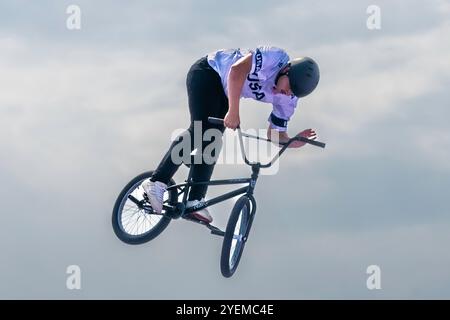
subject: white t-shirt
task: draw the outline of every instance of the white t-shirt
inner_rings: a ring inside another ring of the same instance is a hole
[[[280,70],[286,66],[290,58],[284,50],[276,47],[266,46],[260,46],[253,50],[247,49],[243,50],[239,49],[223,49],[207,54],[208,64],[220,75],[225,93],[228,97],[228,75],[233,64],[242,57],[251,52],[252,54],[252,66],[245,82],[241,93],[241,97],[246,98],[252,98],[258,101],[272,104],[273,108],[272,112],[268,119],[272,127],[280,131],[287,131],[287,122],[293,114],[297,104],[298,98],[293,95],[289,96],[282,94],[274,94],[273,89],[275,85],[275,80]]]

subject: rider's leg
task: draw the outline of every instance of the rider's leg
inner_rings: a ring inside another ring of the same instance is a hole
[[[174,161],[180,159],[172,159],[172,151],[182,140],[186,138],[190,140],[191,149],[189,153],[193,150],[194,138],[194,121],[202,121],[206,120],[208,116],[207,111],[210,108],[214,110],[218,108],[215,105],[219,102],[217,93],[222,87],[220,77],[215,70],[210,67],[205,57],[195,62],[191,67],[187,75],[186,82],[188,97],[190,116],[190,125],[186,132],[185,132],[174,140],[155,171],[151,177],[151,181],[160,181],[167,184],[176,172],[180,165],[180,161]],[[183,160],[186,155],[182,154]]]
[[[191,136],[189,129],[176,138],[173,142],[150,179],[143,181],[142,187],[147,195],[152,207],[156,213],[161,213],[164,199],[164,194],[167,189],[168,183],[179,167],[183,158],[183,148],[180,148],[181,152],[181,155],[175,159],[172,153],[179,144],[183,142],[184,139],[189,139],[187,144],[190,148],[191,144],[190,138]],[[189,158],[190,150],[186,156]]]
[[[212,175],[214,167],[222,145],[222,134],[225,128],[220,128],[212,136],[212,141],[204,142],[199,146],[204,153],[197,152],[196,156],[199,156],[196,160],[194,155],[194,160],[191,164],[191,178],[193,182],[204,181],[209,181]],[[186,204],[186,208],[194,207],[198,205],[201,205],[204,200],[208,186],[205,184],[193,185],[190,190],[188,200]],[[211,223],[213,219],[207,208],[202,208],[204,209],[192,211],[192,216],[207,223]],[[206,131],[209,129],[218,129],[206,125],[204,128],[202,125],[202,131]],[[215,114],[213,116],[222,118],[224,116]]]
[[[173,159],[173,152],[176,147],[186,139],[188,140],[188,145],[191,145],[191,136],[192,138],[191,127],[177,137],[171,144],[168,150],[154,172],[150,180],[154,182],[159,181],[167,184],[176,172],[181,164],[180,159],[184,159],[185,156],[190,156],[182,154],[183,148],[176,148],[181,150],[180,154],[177,155],[177,159]]]
[[[205,56],[193,64],[187,75],[186,83],[188,96],[191,124],[188,130],[191,144],[191,150],[195,141],[202,141],[204,129],[214,127],[214,125],[209,124],[207,121],[208,116],[211,116],[223,118],[228,110],[228,100],[223,89],[220,77],[216,71],[209,66]],[[172,150],[182,141],[177,139],[173,142],[155,171],[146,189],[147,194],[151,194],[155,187],[159,188],[156,193],[158,196],[156,200],[150,201],[152,204],[158,202],[158,207],[161,200],[160,183],[167,184],[178,168],[180,164],[179,162],[174,162],[172,158]],[[212,172],[212,168],[201,166],[193,169],[194,181],[199,181],[199,179],[204,177],[210,179]],[[199,134],[194,129],[194,121],[199,121],[203,124],[201,132],[202,137],[195,139],[194,133]],[[205,193],[206,189],[198,191],[194,188],[194,195],[198,196]],[[223,126],[215,126],[217,128],[223,131]]]
[[[197,154],[193,158],[194,161],[191,163],[192,177],[192,181],[209,181],[213,171],[215,161],[213,156],[218,156],[219,148],[214,148],[211,156],[214,159],[205,159],[204,155],[205,147],[214,142],[214,147],[220,147],[222,135],[224,127],[220,125],[215,125],[208,122],[208,116],[223,118],[228,110],[228,100],[225,94],[220,77],[217,72],[210,67],[205,58],[202,58],[200,63],[189,72],[187,79],[187,85],[189,106],[191,117],[191,128],[194,124],[194,134],[201,132],[201,137],[194,137],[193,148],[197,148]],[[205,197],[207,185],[200,185],[191,187],[188,201],[186,205],[189,207],[197,205]],[[193,216],[208,223],[212,222],[212,218],[207,209],[202,209],[192,213]],[[218,132],[213,133],[213,141],[203,141],[204,134],[207,129],[218,129]],[[196,79],[199,75],[207,72],[208,76],[198,81]],[[201,124],[201,130],[195,130],[195,125],[197,125]],[[220,144],[217,146],[215,139],[220,137]],[[200,142],[201,141],[200,145],[194,145]],[[203,81],[207,79],[208,83]],[[217,151],[215,155],[213,151]],[[197,121],[197,124],[193,123]]]
[[[201,138],[194,139],[194,143],[201,141],[201,146],[194,145],[194,148],[203,152],[208,145],[212,143],[219,147],[213,150],[218,152],[210,156],[217,158],[220,151],[221,141],[203,141],[204,133],[209,129],[217,129],[220,133],[220,139],[225,128],[221,125],[212,124],[208,122],[208,117],[224,118],[228,110],[228,99],[225,94],[219,74],[209,66],[206,59],[202,59],[200,63],[195,68],[189,72],[187,79],[188,100],[191,117],[191,128],[194,121],[201,121]],[[197,154],[202,161],[195,161],[192,165],[192,177],[193,181],[209,181],[213,172],[215,161],[209,161],[209,164],[203,160],[202,154]],[[205,197],[207,189],[207,185],[198,185],[191,188],[189,196],[189,200],[199,200]],[[203,77],[200,82],[195,80],[201,72],[196,68],[200,68],[203,72],[207,72],[208,77]],[[198,130],[194,129],[194,133],[199,134]],[[217,133],[211,136],[216,137]],[[207,84],[203,81],[207,79]]]
[[[221,128],[214,127],[210,125],[205,125],[204,131],[211,129],[218,129],[221,136],[215,135],[212,141],[206,141],[202,143],[201,149],[204,153],[202,159],[204,160],[208,157],[207,161],[203,161],[199,163],[194,162],[192,165],[192,181],[209,181],[211,177],[221,149],[222,143],[222,136],[224,129],[223,127]],[[200,200],[206,196],[208,185],[204,184],[200,184],[202,185],[193,186],[190,191],[189,195],[188,200]],[[213,116],[220,118],[225,117],[222,114],[215,115]],[[205,150],[211,150],[211,154],[206,154]],[[215,139],[220,139],[220,141],[216,141]]]

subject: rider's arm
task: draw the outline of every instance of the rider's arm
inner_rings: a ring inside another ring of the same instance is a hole
[[[290,138],[287,134],[287,132],[283,132],[273,128],[270,126],[269,125],[267,132],[267,138],[271,140],[274,144],[280,145],[287,143],[290,139]]]
[[[247,76],[250,72],[252,65],[252,53],[248,53],[233,64],[230,70],[228,77],[228,88],[229,108],[229,112],[234,114],[239,115],[239,102],[242,89]]]
[[[285,131],[280,131],[276,129],[269,126],[267,133],[267,137],[275,144],[278,146],[281,146],[287,143],[290,139],[290,138]],[[316,134],[314,130],[312,129],[306,129],[296,135],[302,137],[303,137],[314,140],[316,139]],[[305,145],[305,142],[297,140],[295,140],[289,144],[288,148],[297,148],[301,147]]]

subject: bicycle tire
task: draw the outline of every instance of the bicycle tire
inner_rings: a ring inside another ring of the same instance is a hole
[[[122,219],[123,209],[129,195],[134,191],[138,189],[142,181],[151,177],[153,171],[147,171],[133,178],[122,190],[116,200],[112,214],[112,224],[114,232],[119,239],[125,243],[133,245],[142,244],[151,240],[158,236],[167,227],[171,220],[167,215],[146,214],[150,216],[157,216],[161,219],[149,230],[141,234],[134,235],[129,233],[124,227]],[[169,204],[176,204],[178,196],[176,189],[171,189],[167,194]],[[175,183],[173,179],[171,179],[168,185],[174,185]]]
[[[235,272],[239,264],[245,245],[246,239],[244,238],[251,223],[251,211],[250,200],[248,196],[242,195],[236,202],[233,208],[228,221],[222,246],[221,261],[221,272],[223,276],[227,278],[232,276]],[[236,227],[239,222],[239,228],[238,235],[236,235]],[[236,241],[233,248],[233,240],[237,240]]]

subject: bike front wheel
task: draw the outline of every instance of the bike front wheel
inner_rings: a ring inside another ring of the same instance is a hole
[[[221,272],[224,277],[231,277],[237,269],[245,244],[247,234],[251,224],[251,212],[250,199],[245,195],[237,200],[232,210],[227,226],[222,247],[221,260]]]
[[[132,179],[123,189],[119,195],[115,203],[112,215],[112,223],[113,229],[117,237],[122,241],[128,244],[141,244],[150,241],[160,234],[168,225],[171,219],[165,215],[164,209],[161,214],[154,213],[141,185],[144,180],[150,178],[154,172],[150,171],[139,175]],[[177,189],[173,189],[164,193],[164,202],[171,204],[177,203]],[[171,179],[169,186],[176,183]]]

